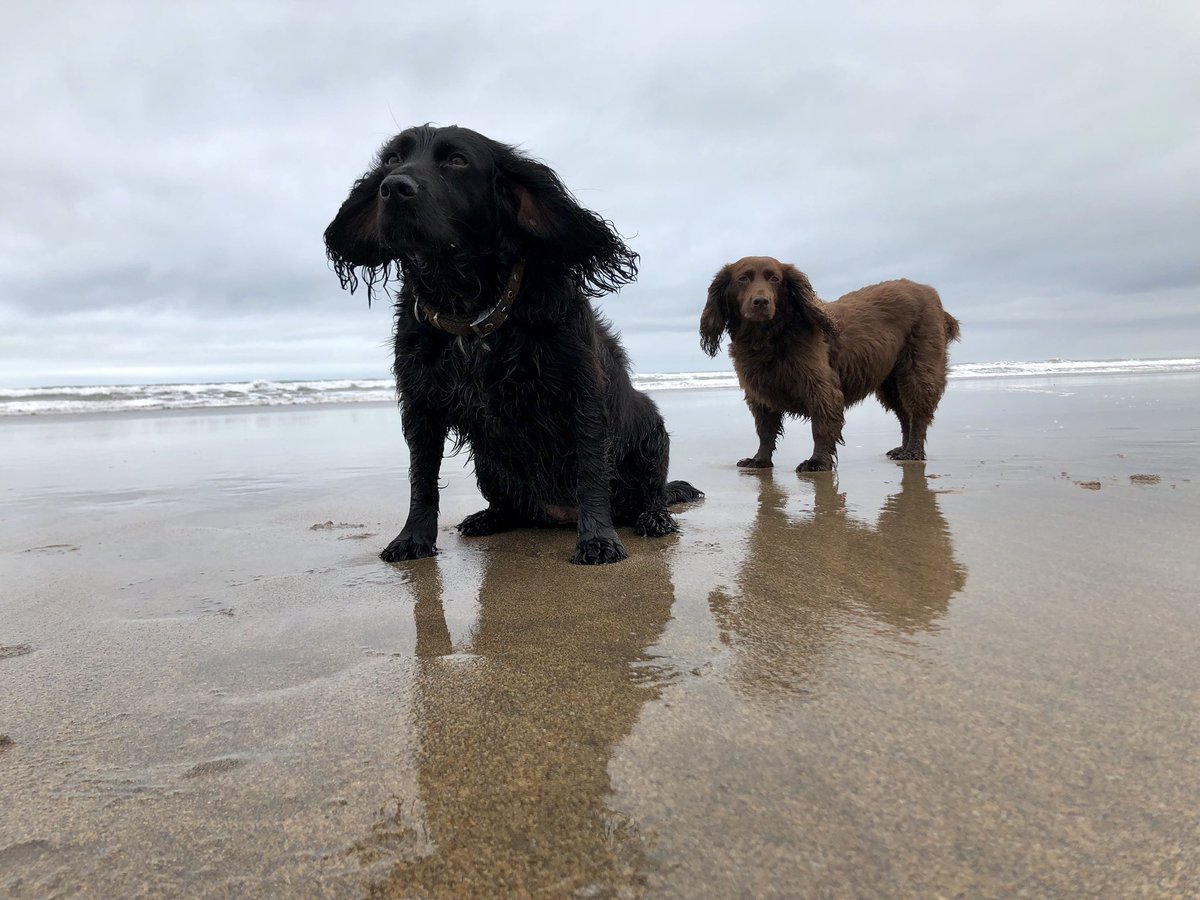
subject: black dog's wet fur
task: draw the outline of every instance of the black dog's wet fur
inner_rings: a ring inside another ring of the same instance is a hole
[[[638,535],[659,536],[678,530],[667,505],[698,499],[703,494],[686,482],[667,482],[669,439],[655,404],[631,385],[626,355],[605,321],[596,315],[589,301],[635,279],[637,258],[604,219],[578,205],[552,170],[508,147],[467,129],[422,127],[408,129],[385,143],[373,168],[357,181],[325,234],[327,252],[344,287],[354,290],[361,278],[370,291],[394,277],[400,281],[395,306],[395,371],[410,462],[411,499],[408,521],[381,555],[387,562],[419,558],[436,553],[439,469],[448,433],[471,449],[479,488],[490,506],[459,524],[462,535],[477,536],[529,525],[556,524],[567,512],[577,515],[576,563],[610,563],[627,558],[613,525],[632,525]],[[472,316],[495,305],[518,259],[526,261],[523,280],[507,321],[488,338],[452,336],[413,314],[418,298],[426,311]]]

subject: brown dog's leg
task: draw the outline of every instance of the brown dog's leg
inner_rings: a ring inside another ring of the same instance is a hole
[[[888,451],[885,455],[890,459],[897,460],[902,459],[910,440],[910,429],[907,420],[901,415],[902,439],[900,445]]]
[[[919,421],[915,420],[906,432],[903,446],[888,453],[888,457],[897,461],[924,461],[926,457],[924,446],[927,429],[929,424],[928,420]]]
[[[943,348],[937,358],[912,365],[898,372],[897,386],[903,407],[908,419],[908,426],[904,431],[903,446],[888,454],[890,458],[900,461],[918,461],[926,459],[925,443],[927,431],[933,420],[936,409],[945,390],[946,380],[945,352]]]
[[[885,409],[895,414],[900,423],[902,434],[900,445],[888,451],[887,456],[891,459],[897,459],[909,443],[910,421],[905,409],[897,383],[894,371],[880,385],[876,390],[876,396]]]
[[[812,429],[814,444],[814,451],[810,458],[799,464],[796,472],[808,472],[829,471],[833,469],[836,456],[836,447],[839,440],[841,431],[840,424],[835,425],[820,418],[813,418],[812,423]]]
[[[783,431],[782,414],[763,405],[748,401],[748,405],[754,417],[756,430],[759,440],[759,446],[754,456],[739,460],[736,466],[744,468],[773,468],[772,459],[777,440]]]

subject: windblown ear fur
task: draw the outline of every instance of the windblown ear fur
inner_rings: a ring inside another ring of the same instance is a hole
[[[627,247],[612,224],[597,214],[580,206],[550,167],[523,155],[511,147],[497,143],[492,145],[500,182],[508,192],[518,238],[532,252],[559,262],[570,270],[582,292],[592,298],[616,291],[636,279],[638,255]]]
[[[382,174],[376,170],[365,175],[354,184],[334,219],[323,233],[327,254],[341,283],[342,288],[353,292],[358,287],[360,270],[362,279],[368,286],[368,297],[377,282],[386,283],[389,273],[390,257],[385,250],[378,232],[377,199]]]
[[[715,276],[708,290],[707,301],[701,316],[700,323],[701,346],[705,353],[713,358],[719,350],[722,338],[728,324],[728,307],[727,294],[732,282],[732,267],[726,264]]]
[[[839,332],[838,327],[824,310],[824,305],[816,296],[806,275],[794,266],[787,265],[784,274],[787,294],[797,312],[813,329],[821,332],[831,342],[837,339]]]

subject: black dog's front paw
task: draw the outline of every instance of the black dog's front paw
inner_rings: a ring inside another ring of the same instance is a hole
[[[610,537],[596,537],[580,540],[577,544],[575,553],[571,561],[575,564],[586,565],[597,565],[615,563],[625,560],[628,554],[618,538],[614,534]]]
[[[465,517],[457,526],[458,533],[466,537],[479,537],[498,533],[510,529],[509,519],[490,507]]]
[[[769,459],[761,459],[757,457],[750,457],[739,460],[736,465],[740,468],[750,468],[754,469],[773,468],[773,462]]]
[[[380,557],[383,561],[391,563],[424,558],[436,555],[437,549],[433,540],[419,540],[408,534],[401,533],[380,553]]]
[[[648,510],[639,515],[634,526],[634,533],[639,536],[648,537],[660,537],[679,531],[678,525],[665,508],[660,510]]]

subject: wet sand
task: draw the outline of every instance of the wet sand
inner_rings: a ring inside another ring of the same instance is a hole
[[[400,526],[408,495],[398,414],[388,406],[0,420],[0,736],[0,896],[455,896],[521,894],[604,896],[1196,896],[1200,891],[1200,512],[1196,479],[1200,432],[1195,374],[953,383],[932,433],[928,464],[893,464],[881,452],[897,443],[892,422],[873,404],[852,412],[837,474],[799,476],[791,470],[810,450],[805,426],[791,426],[771,472],[738,472],[731,463],[755,447],[750,416],[732,389],[657,394],[673,436],[672,472],[707,491],[707,500],[679,511],[683,534],[654,542],[623,534],[631,559],[599,570],[570,566],[571,531],[527,531],[462,541],[451,525],[481,505],[463,457],[445,463],[439,558],[390,567],[375,556]]]

